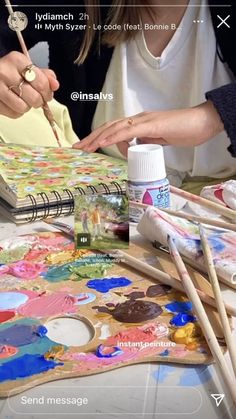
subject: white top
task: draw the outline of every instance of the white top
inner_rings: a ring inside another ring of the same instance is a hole
[[[148,182],[159,181],[166,178],[166,174],[164,158],[163,147],[159,145],[155,144],[144,144],[140,145],[134,145],[128,148],[128,180],[136,182]]]
[[[179,27],[160,57],[154,57],[148,49],[142,31],[138,32],[135,40],[121,44],[115,48],[102,91],[106,93],[113,92],[114,102],[98,102],[93,122],[93,129],[108,121],[133,115],[143,111],[166,110],[193,107],[205,101],[205,92],[234,81],[234,77],[228,67],[219,60],[216,50],[216,40],[208,7],[188,7]],[[236,161],[227,150],[230,143],[225,131],[203,145],[188,148],[168,146],[163,148],[168,173],[182,172],[179,177],[183,178],[187,173],[191,176],[209,176],[219,178],[230,176],[236,172]],[[108,148],[103,149],[107,154],[118,157],[123,157],[115,145]],[[199,4],[199,0],[190,0],[189,5]],[[203,20],[205,23],[193,23],[194,20]],[[204,0],[201,4],[206,4]]]

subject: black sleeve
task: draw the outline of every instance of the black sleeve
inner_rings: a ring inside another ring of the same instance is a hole
[[[231,144],[228,149],[232,156],[236,158],[236,83],[231,83],[218,88],[206,93],[206,98],[212,101],[220,116],[224,124],[224,127],[231,142]]]

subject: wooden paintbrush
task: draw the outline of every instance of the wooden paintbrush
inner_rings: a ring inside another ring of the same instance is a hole
[[[196,314],[206,340],[214,358],[218,367],[222,377],[228,389],[234,403],[236,406],[236,383],[231,374],[227,364],[214,332],[203,305],[194,286],[190,277],[187,271],[183,261],[172,238],[168,236],[168,243],[171,255],[175,264],[182,281],[182,283],[189,298],[193,305],[194,310]]]
[[[236,378],[236,357],[235,344],[232,338],[232,334],[227,314],[225,308],[221,293],[221,291],[218,280],[211,251],[207,238],[203,228],[200,224],[199,229],[201,240],[202,247],[210,281],[212,286],[218,311],[221,319],[222,327],[232,364],[234,373]]]
[[[209,200],[193,194],[175,187],[174,186],[170,186],[170,191],[174,194],[182,197],[194,203],[207,208],[221,215],[230,219],[235,223],[236,221],[236,211],[218,204]]]
[[[205,224],[224,229],[227,229],[236,232],[236,224],[231,223],[219,220],[216,220],[205,217],[201,217],[194,215],[186,213],[176,211],[164,208],[160,208],[158,209],[170,215],[174,216],[191,221],[199,223]],[[152,206],[150,207],[156,208],[156,207],[138,202],[130,201],[130,206],[134,206],[142,208],[146,208]]]
[[[58,135],[57,128],[53,115],[48,105],[45,101],[42,107],[43,112],[50,125],[57,142],[59,147],[61,147],[61,143]],[[23,53],[29,60],[31,63],[31,59],[27,48],[22,34],[20,30],[15,30],[17,36]],[[10,0],[5,0],[5,3],[8,10],[10,16],[14,12],[10,2]]]

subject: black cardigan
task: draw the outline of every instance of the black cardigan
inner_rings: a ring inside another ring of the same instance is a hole
[[[39,41],[47,41],[49,45],[49,54],[50,68],[54,70],[61,85],[60,89],[55,94],[56,99],[67,106],[71,116],[74,129],[80,138],[84,138],[91,131],[91,125],[97,102],[81,101],[73,102],[70,96],[72,92],[99,93],[102,89],[109,64],[114,50],[102,45],[98,54],[98,30],[92,48],[84,64],[79,66],[73,63],[77,57],[83,35],[82,31],[57,31],[52,32],[40,30],[34,27],[38,22],[35,18],[35,14],[56,13],[73,13],[77,18],[71,24],[85,24],[86,21],[79,21],[79,13],[84,11],[84,7],[59,8],[59,4],[65,4],[64,0],[50,0],[50,5],[55,4],[55,7],[46,7],[48,0],[31,0],[32,5],[41,3],[42,7],[24,7],[25,0],[18,0],[19,10],[25,12],[29,20],[29,25],[23,33],[29,49]],[[218,53],[222,61],[226,61],[236,78],[236,58],[233,47],[236,37],[236,1],[209,0],[209,4],[216,36]],[[228,135],[231,141],[230,151],[236,158],[236,84],[233,83],[206,93],[208,99],[212,100],[221,117]],[[3,0],[1,0],[0,11],[0,57],[13,50],[20,50],[16,34],[8,28],[7,21],[8,13]],[[107,2],[102,0],[101,15],[102,21],[106,17],[108,9]],[[227,22],[230,28],[223,24],[218,28],[220,21],[217,15],[224,17],[231,15]],[[232,7],[211,7],[211,5],[219,5],[232,3]],[[79,0],[70,0],[70,5],[77,5]],[[51,23],[59,23],[55,21]]]

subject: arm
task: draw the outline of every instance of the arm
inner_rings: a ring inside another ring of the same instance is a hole
[[[195,107],[177,110],[150,112],[145,112],[135,115],[130,118],[126,118],[116,121],[106,123],[94,131],[80,143],[75,144],[74,148],[82,149],[89,152],[93,152],[100,147],[106,147],[117,143],[121,153],[126,155],[129,141],[136,137],[143,143],[153,143],[167,145],[191,147],[200,145],[212,138],[225,129],[218,113],[212,102],[209,100]]]
[[[233,157],[236,157],[236,83],[232,83],[227,85],[226,85],[206,93],[206,98],[211,101],[219,114],[224,125],[224,127],[230,139],[231,143],[230,147],[228,149]]]

